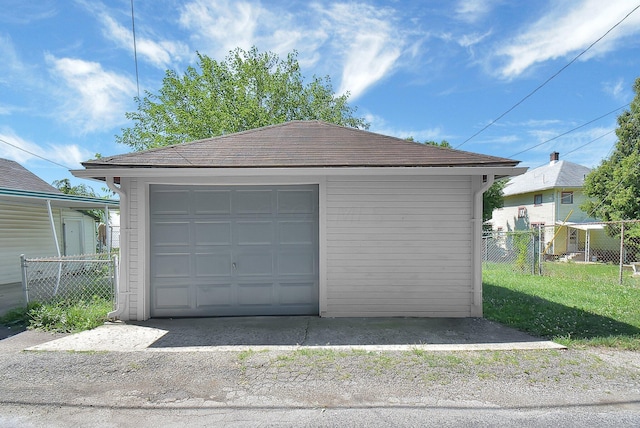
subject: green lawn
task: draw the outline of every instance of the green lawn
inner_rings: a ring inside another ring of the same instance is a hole
[[[496,266],[491,266],[483,270],[484,296],[484,317],[535,335],[548,338],[571,347],[590,346],[603,346],[634,350],[640,350],[640,281],[636,278],[629,280],[625,277],[625,285],[617,285],[617,266],[607,265],[567,263],[544,263],[545,277],[514,273]]]

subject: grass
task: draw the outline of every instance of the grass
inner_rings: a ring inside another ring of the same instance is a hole
[[[109,299],[96,297],[87,300],[73,301],[61,299],[45,303],[34,302],[23,308],[15,308],[0,318],[0,324],[10,326],[21,326],[26,328],[52,332],[72,333],[92,329],[104,323],[107,319],[107,315],[113,308],[113,302]]]
[[[547,338],[571,347],[597,346],[640,351],[640,282],[627,281],[621,286],[617,284],[617,266],[606,265],[564,263],[544,263],[545,276],[523,275],[492,267],[483,271],[484,295],[484,317],[541,337]]]

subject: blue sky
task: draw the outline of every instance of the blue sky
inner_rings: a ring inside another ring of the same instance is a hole
[[[519,159],[523,166],[535,167],[548,162],[550,151],[559,151],[563,159],[593,167],[608,155],[617,138],[613,132],[620,110],[548,143],[540,144],[627,104],[633,99],[632,83],[640,74],[640,8],[633,13],[587,52],[507,115],[469,141],[465,141],[534,90],[640,5],[638,0],[510,1],[506,0],[378,1],[345,2],[333,1],[134,0],[140,91],[158,92],[166,69],[182,72],[195,63],[197,51],[222,61],[231,49],[257,46],[260,51],[273,51],[282,57],[296,49],[304,77],[330,75],[336,93],[351,92],[350,102],[371,124],[370,131],[417,140],[445,140],[464,150]],[[16,160],[48,182],[72,177],[68,171],[98,153],[106,156],[130,151],[114,141],[121,128],[129,125],[124,112],[135,110],[136,77],[131,30],[131,0],[3,0],[0,22],[0,140],[0,157]],[[14,147],[20,147],[64,166],[54,165]]]

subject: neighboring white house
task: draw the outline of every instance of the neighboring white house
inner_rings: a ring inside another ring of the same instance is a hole
[[[97,159],[83,163],[85,169],[71,172],[79,177],[103,180],[121,196],[120,284],[117,317],[144,321],[148,317],[316,314],[324,317],[377,316],[462,317],[482,316],[481,250],[482,194],[496,178],[524,173],[514,160],[421,144],[317,121],[296,121],[154,150]]]
[[[510,179],[504,190],[504,207],[494,210],[490,222],[493,230],[505,232],[541,228],[544,232],[543,238],[548,254],[558,255],[569,254],[578,254],[584,261],[584,252],[588,240],[591,252],[596,259],[599,248],[616,248],[616,241],[607,236],[602,225],[584,223],[596,223],[597,220],[581,210],[580,206],[587,198],[582,191],[585,177],[592,170],[587,167],[560,159],[558,151],[550,154],[550,163],[528,171],[524,174]]]
[[[24,254],[31,258],[61,255],[92,254],[96,252],[96,219],[79,210],[103,209],[107,206],[117,208],[118,201],[103,200],[64,194],[17,163],[6,159],[0,159],[0,285],[21,282],[20,255]]]

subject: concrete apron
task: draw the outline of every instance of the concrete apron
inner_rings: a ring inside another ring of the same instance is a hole
[[[92,330],[74,334],[26,348],[29,351],[106,351],[129,352],[133,351],[160,352],[228,351],[259,350],[295,350],[303,348],[320,349],[354,349],[372,351],[400,351],[417,349],[431,351],[498,350],[565,349],[562,345],[537,338],[494,322],[478,318],[326,318],[300,316],[296,317],[244,317],[222,318],[156,319],[143,322],[125,322],[108,323]]]

